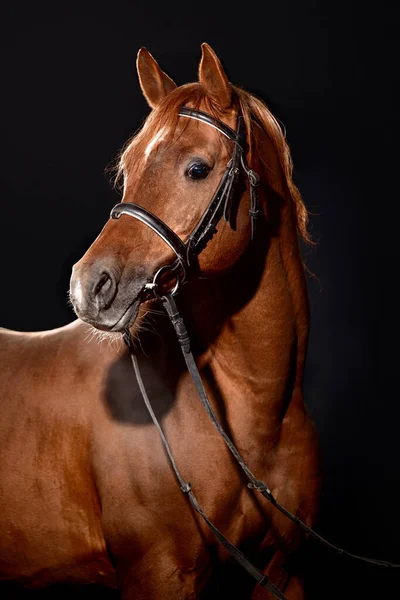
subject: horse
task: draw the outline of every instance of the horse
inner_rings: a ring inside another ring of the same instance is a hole
[[[304,599],[304,582],[296,558],[305,546],[304,533],[247,483],[246,477],[201,403],[163,302],[174,297],[189,332],[192,351],[211,406],[228,437],[257,478],[267,481],[270,492],[285,508],[311,526],[317,515],[321,483],[321,470],[317,431],[305,406],[302,389],[309,328],[309,316],[305,272],[298,239],[308,240],[306,207],[293,181],[290,151],[278,121],[264,103],[249,92],[230,83],[217,55],[208,44],[202,44],[198,82],[177,86],[145,48],[141,48],[136,61],[140,87],[152,111],[139,132],[123,147],[115,173],[122,186],[122,200],[92,245],[73,268],[69,296],[78,319],[63,327],[43,332],[1,331],[0,504],[0,579],[38,590],[57,583],[94,584],[119,589],[123,600],[211,598],[229,594],[253,600],[276,597],[235,567],[229,552],[189,502],[177,480],[159,432],[144,403],[140,383],[132,368],[132,347],[155,414],[177,468],[193,490],[205,515],[230,543],[252,559],[258,570],[289,600]],[[218,222],[209,206],[218,204]]]

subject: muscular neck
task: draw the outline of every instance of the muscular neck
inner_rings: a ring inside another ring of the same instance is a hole
[[[268,410],[268,414],[272,416],[271,427],[274,419],[281,420],[293,396],[294,388],[301,388],[308,331],[308,312],[303,267],[300,260],[296,232],[292,228],[292,235],[288,235],[286,223],[279,231],[285,231],[285,238],[278,233],[268,238],[267,232],[250,248],[236,269],[214,283],[199,283],[207,293],[191,292],[192,310],[190,326],[200,344],[198,351],[200,365],[224,402],[228,417],[230,412],[234,419],[235,408],[242,410],[244,401],[252,406],[252,414],[256,420],[258,412]],[[193,298],[201,298],[201,302],[193,302]]]

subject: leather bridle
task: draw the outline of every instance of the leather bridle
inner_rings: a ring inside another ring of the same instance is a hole
[[[117,220],[123,214],[133,217],[149,227],[172,249],[176,256],[176,261],[171,265],[165,265],[156,272],[151,283],[147,284],[147,289],[157,289],[160,276],[168,270],[172,271],[177,282],[173,291],[174,295],[178,291],[180,283],[184,282],[187,278],[194,259],[202,252],[217,231],[216,227],[223,216],[225,222],[230,222],[235,194],[241,167],[248,178],[250,190],[250,201],[251,239],[254,239],[259,208],[257,189],[260,179],[256,172],[247,166],[245,158],[245,130],[243,117],[239,115],[236,131],[221,121],[202,111],[182,106],[179,113],[179,117],[194,119],[212,126],[233,142],[233,152],[220,182],[208,206],[197,224],[184,243],[174,231],[159,218],[150,211],[134,203],[128,202],[119,203],[112,209],[110,217]]]
[[[399,564],[355,555],[330,543],[278,502],[266,484],[255,476],[233,443],[220,424],[209,400],[192,352],[190,338],[183,319],[173,296],[178,292],[180,286],[188,277],[195,257],[199,255],[217,231],[216,227],[222,217],[229,223],[241,166],[247,176],[250,187],[250,201],[251,239],[254,239],[259,208],[257,189],[260,178],[245,162],[245,133],[243,116],[239,114],[236,132],[223,122],[202,111],[184,107],[179,112],[180,117],[195,119],[213,127],[233,142],[233,152],[219,185],[202,217],[184,243],[165,223],[150,211],[134,203],[125,202],[117,204],[111,211],[111,218],[118,219],[123,214],[131,216],[151,228],[175,252],[176,260],[172,265],[163,265],[155,274],[152,281],[146,284],[145,288],[161,300],[174,328],[188,369],[201,402],[208,416],[246,476],[248,480],[248,487],[259,492],[279,511],[297,525],[311,537],[338,554],[379,566],[400,568]],[[134,370],[145,405],[159,433],[171,466],[179,483],[182,492],[186,494],[192,506],[202,518],[218,540],[254,579],[274,596],[280,600],[287,600],[283,593],[236,547],[215,527],[201,508],[192,490],[192,485],[184,480],[176,464],[167,440],[151,405],[140,371],[134,343],[128,328],[123,334],[123,338],[129,350]],[[160,276],[169,270],[177,281],[172,291],[165,293],[161,292]]]

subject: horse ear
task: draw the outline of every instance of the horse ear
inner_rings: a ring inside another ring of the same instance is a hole
[[[138,52],[136,65],[140,84],[143,94],[151,108],[155,108],[164,97],[170,92],[177,87],[175,83],[167,74],[163,72],[154,58],[146,48],[142,47]]]
[[[231,96],[232,92],[230,84],[219,59],[213,50],[207,43],[202,43],[202,56],[199,67],[199,80],[208,97],[216,104],[226,110],[231,104]]]

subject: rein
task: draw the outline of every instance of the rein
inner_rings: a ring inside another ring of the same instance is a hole
[[[272,505],[311,537],[338,554],[379,566],[399,568],[400,564],[355,555],[332,544],[278,502],[266,484],[255,476],[219,422],[209,400],[191,348],[190,338],[184,322],[174,298],[181,284],[187,279],[193,260],[206,246],[217,231],[216,226],[223,216],[225,221],[229,222],[241,166],[248,178],[250,189],[250,198],[251,240],[255,237],[257,215],[259,210],[259,202],[256,188],[260,180],[259,176],[247,166],[244,156],[245,133],[243,116],[239,115],[236,132],[224,123],[201,111],[183,107],[179,113],[180,117],[191,118],[214,127],[234,143],[233,153],[215,193],[205,212],[185,243],[160,219],[148,210],[133,203],[124,202],[116,205],[111,212],[111,218],[117,219],[123,214],[134,217],[155,231],[174,252],[177,260],[171,265],[163,265],[155,274],[152,281],[145,285],[145,289],[149,290],[160,300],[174,328],[187,367],[201,402],[208,416],[248,479],[248,488],[253,489],[262,494]],[[176,464],[166,438],[149,400],[140,371],[133,340],[128,328],[123,335],[123,339],[129,350],[133,367],[144,402],[153,422],[157,429],[172,468],[179,483],[182,492],[187,495],[192,506],[203,519],[216,537],[242,567],[248,571],[258,584],[268,590],[276,599],[287,600],[281,591],[236,547],[213,525],[201,508],[192,490],[191,484],[184,480]],[[158,294],[160,275],[166,271],[170,271],[176,279],[175,287],[167,294]]]

